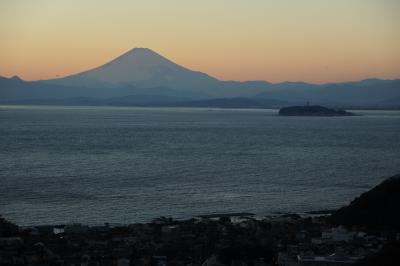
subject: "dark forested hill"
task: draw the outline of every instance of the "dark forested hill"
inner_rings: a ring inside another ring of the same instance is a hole
[[[349,226],[355,225],[362,226],[366,226],[372,228],[389,228],[400,229],[400,174],[389,178],[369,191],[364,193],[355,199],[347,206],[340,209],[331,215],[331,221],[334,223]]]

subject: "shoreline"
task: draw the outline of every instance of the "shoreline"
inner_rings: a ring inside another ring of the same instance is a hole
[[[56,227],[74,225],[80,225],[89,227],[95,227],[107,225],[111,227],[116,227],[123,226],[151,224],[154,220],[164,219],[172,221],[181,222],[191,220],[217,220],[222,218],[228,218],[232,220],[232,222],[239,222],[243,220],[249,219],[253,220],[260,221],[267,219],[285,218],[292,217],[298,217],[302,219],[317,217],[325,217],[329,216],[333,213],[339,209],[324,209],[322,210],[311,211],[301,212],[273,212],[263,215],[259,215],[255,213],[247,212],[241,212],[213,213],[189,216],[180,218],[169,216],[163,216],[152,218],[146,221],[140,222],[114,222],[92,223],[88,223],[77,221],[70,221],[63,223],[42,223],[19,224],[12,220],[7,220],[13,223],[22,228],[39,227]],[[9,217],[5,217],[0,214],[0,218],[7,219]]]

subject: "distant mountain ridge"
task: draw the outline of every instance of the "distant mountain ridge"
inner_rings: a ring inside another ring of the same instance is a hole
[[[225,99],[223,104],[236,106],[240,102],[239,107],[243,104],[250,107],[261,107],[278,107],[288,105],[303,104],[308,101],[315,104],[338,107],[400,108],[400,80],[389,80],[369,79],[360,81],[323,84],[311,84],[303,82],[286,82],[274,84],[266,81],[247,81],[243,82],[231,81],[222,81],[201,72],[191,70],[179,65],[147,48],[135,48],[101,66],[76,74],[61,78],[36,81],[24,81],[16,76],[9,78],[0,77],[0,103],[34,102],[38,103],[42,100],[48,103],[53,99],[61,99],[65,102],[70,98],[86,98],[93,102],[113,102],[106,99],[128,97],[123,101],[128,105],[140,104],[140,99],[146,98],[146,103],[178,103],[183,101],[197,105],[209,104],[213,105],[222,103],[220,99]],[[280,106],[275,105],[281,102]]]

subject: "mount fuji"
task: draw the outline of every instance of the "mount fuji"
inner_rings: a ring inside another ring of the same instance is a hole
[[[103,65],[96,68],[73,75],[58,79],[48,80],[47,83],[67,86],[82,87],[94,87],[101,88],[124,87],[149,88],[160,87],[167,87],[176,89],[195,90],[208,87],[215,87],[220,81],[206,74],[185,68],[171,61],[148,48],[134,48],[111,61]]]

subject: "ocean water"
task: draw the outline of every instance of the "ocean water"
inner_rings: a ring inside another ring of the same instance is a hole
[[[178,218],[188,218],[202,214],[234,212],[253,212],[260,216],[280,212],[300,212],[335,208],[345,205],[361,193],[373,187],[387,177],[400,172],[400,111],[355,111],[361,116],[347,117],[279,117],[276,110],[164,108],[0,106],[0,215],[21,225],[77,222],[90,224],[147,222],[156,217],[167,216]]]

